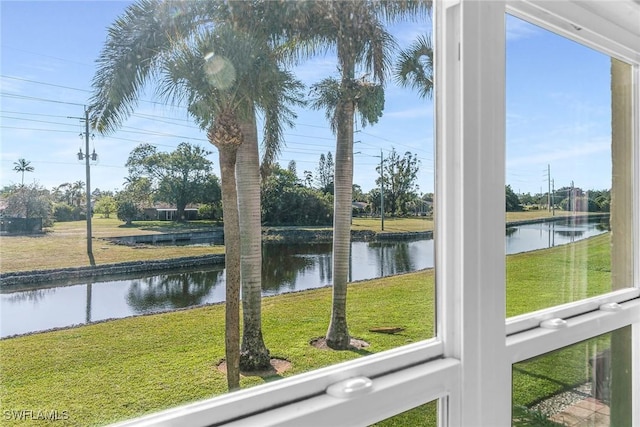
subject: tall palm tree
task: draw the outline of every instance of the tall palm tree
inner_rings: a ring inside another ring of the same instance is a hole
[[[16,162],[14,162],[14,171],[21,173],[21,186],[24,186],[24,173],[27,172],[32,172],[34,171],[34,167],[30,165],[32,163],[31,162],[24,159],[25,158],[21,158]]]
[[[316,107],[334,107],[332,111],[328,111],[336,137],[336,148],[334,192],[333,259],[333,298],[331,318],[326,337],[327,345],[334,349],[348,349],[350,341],[346,317],[346,304],[350,246],[350,235],[353,170],[353,122],[356,111],[362,114],[363,124],[376,122],[383,109],[383,96],[380,88],[390,68],[391,50],[395,44],[391,35],[385,28],[383,19],[389,21],[413,14],[430,6],[430,2],[362,1],[355,2],[341,1],[312,2],[309,10],[308,33],[323,46],[335,46],[341,76],[339,82],[326,80],[316,86],[319,95],[315,103]],[[370,74],[374,84],[355,77],[357,70]],[[362,97],[364,92],[372,94],[366,103]]]
[[[433,48],[431,40],[428,35],[421,35],[405,50],[401,51],[395,66],[394,73],[396,82],[403,87],[407,87],[418,90],[420,97],[427,99],[432,97],[433,89]]]
[[[92,123],[100,132],[114,131],[134,109],[141,91],[147,82],[156,81],[159,94],[168,100],[185,101],[190,114],[207,133],[209,140],[219,148],[222,176],[223,202],[227,257],[227,282],[229,287],[240,276],[238,263],[242,265],[244,320],[242,357],[245,369],[259,369],[269,364],[269,353],[262,338],[260,308],[260,243],[260,223],[252,227],[241,221],[242,233],[235,226],[239,203],[241,216],[248,212],[259,212],[259,178],[235,183],[235,175],[241,178],[258,176],[258,147],[255,113],[257,108],[265,113],[265,144],[272,152],[281,139],[282,125],[290,122],[293,115],[286,105],[298,98],[299,85],[290,74],[280,70],[270,39],[265,37],[266,31],[249,33],[235,30],[239,14],[233,7],[244,2],[187,2],[179,4],[154,0],[141,0],[128,8],[126,13],[111,26],[109,38],[98,61],[99,68],[94,79],[95,93],[92,100]],[[245,255],[236,263],[235,254],[236,242]],[[240,235],[250,237],[251,244],[239,244]],[[231,355],[227,353],[227,362],[233,366]],[[255,190],[247,195],[246,190],[256,186]]]

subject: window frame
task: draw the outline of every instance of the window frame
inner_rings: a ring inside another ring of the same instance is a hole
[[[121,423],[120,426],[175,425],[251,425],[258,420],[263,425],[367,425],[439,398],[439,426],[511,425],[511,364],[632,324],[633,395],[640,397],[640,257],[634,257],[632,288],[507,319],[506,305],[504,229],[505,97],[505,12],[592,47],[633,65],[633,181],[633,252],[640,255],[640,114],[640,37],[573,1],[467,0],[439,0],[434,3],[435,24],[436,132],[436,199],[435,210],[436,338],[248,389]],[[333,397],[325,392],[329,386],[360,375],[371,379],[373,384],[350,398]],[[540,321],[557,317],[567,320],[567,327],[559,329],[540,328]],[[621,304],[619,311],[609,311],[601,305],[614,302]],[[634,423],[640,423],[640,405],[633,406]]]

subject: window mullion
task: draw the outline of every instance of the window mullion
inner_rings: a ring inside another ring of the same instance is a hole
[[[439,288],[443,295],[440,320],[445,347],[445,356],[459,358],[463,364],[459,394],[452,393],[448,406],[449,425],[509,425],[511,412],[511,367],[506,353],[505,332],[504,161],[505,157],[505,5],[503,1],[480,2],[464,0],[458,3],[444,3],[437,12],[437,49],[441,49],[436,66],[438,82],[436,89],[437,132],[436,233],[436,275]]]

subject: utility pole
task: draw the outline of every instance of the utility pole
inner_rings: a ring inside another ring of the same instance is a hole
[[[554,180],[552,178],[551,183],[551,188],[552,194],[551,198],[552,212],[552,216],[555,216],[555,203],[553,195],[555,192],[554,184]]]
[[[89,154],[89,141],[90,137],[89,128],[89,110],[85,107],[85,117],[71,117],[85,122],[85,130],[84,134],[85,140],[85,153],[83,154],[81,148],[77,155],[79,160],[85,160],[86,180],[86,218],[87,240],[87,253],[91,265],[94,266],[95,264],[92,248],[91,200],[90,183],[90,160],[97,161],[97,155],[94,148],[92,155]]]
[[[381,231],[384,231],[384,191],[383,170],[383,153],[381,148],[380,160],[381,158],[380,169],[380,180],[381,202]]]
[[[550,164],[548,164],[547,176],[548,180],[548,211],[551,211],[551,181],[550,168]]]

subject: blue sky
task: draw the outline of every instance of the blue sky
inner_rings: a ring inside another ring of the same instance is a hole
[[[1,35],[0,90],[0,185],[20,183],[20,175],[12,170],[19,157],[29,160],[36,171],[25,175],[25,183],[36,182],[49,189],[66,182],[85,181],[84,163],[77,160],[76,154],[81,147],[84,152],[84,140],[78,135],[85,130],[82,121],[68,117],[80,117],[89,98],[96,60],[106,38],[106,29],[130,2],[106,1],[40,1],[0,1]],[[609,58],[513,18],[508,18],[507,137],[506,181],[517,191],[536,193],[547,188],[547,164],[557,188],[573,182],[584,189],[601,189],[610,187],[610,129]],[[367,191],[374,187],[381,149],[385,157],[393,147],[399,152],[412,151],[421,161],[420,192],[433,192],[433,102],[419,99],[415,93],[398,87],[389,79],[384,114],[378,124],[364,128],[356,136],[354,182]],[[109,137],[95,136],[89,148],[98,152],[99,160],[91,169],[92,189],[112,190],[121,188],[127,171],[124,165],[130,151],[141,142],[148,142],[168,152],[184,141],[201,145],[213,153],[209,156],[218,175],[217,152],[186,114],[184,108],[162,106],[150,91],[122,129]],[[329,130],[323,112],[300,110],[295,128],[286,131],[286,144],[279,161],[285,167],[290,160],[296,160],[299,177],[306,170],[315,171],[320,154],[335,151],[335,138]],[[295,69],[299,77],[307,86],[337,72],[335,58],[323,57],[308,61]],[[426,22],[394,26],[393,32],[401,46],[405,46],[430,27]]]

